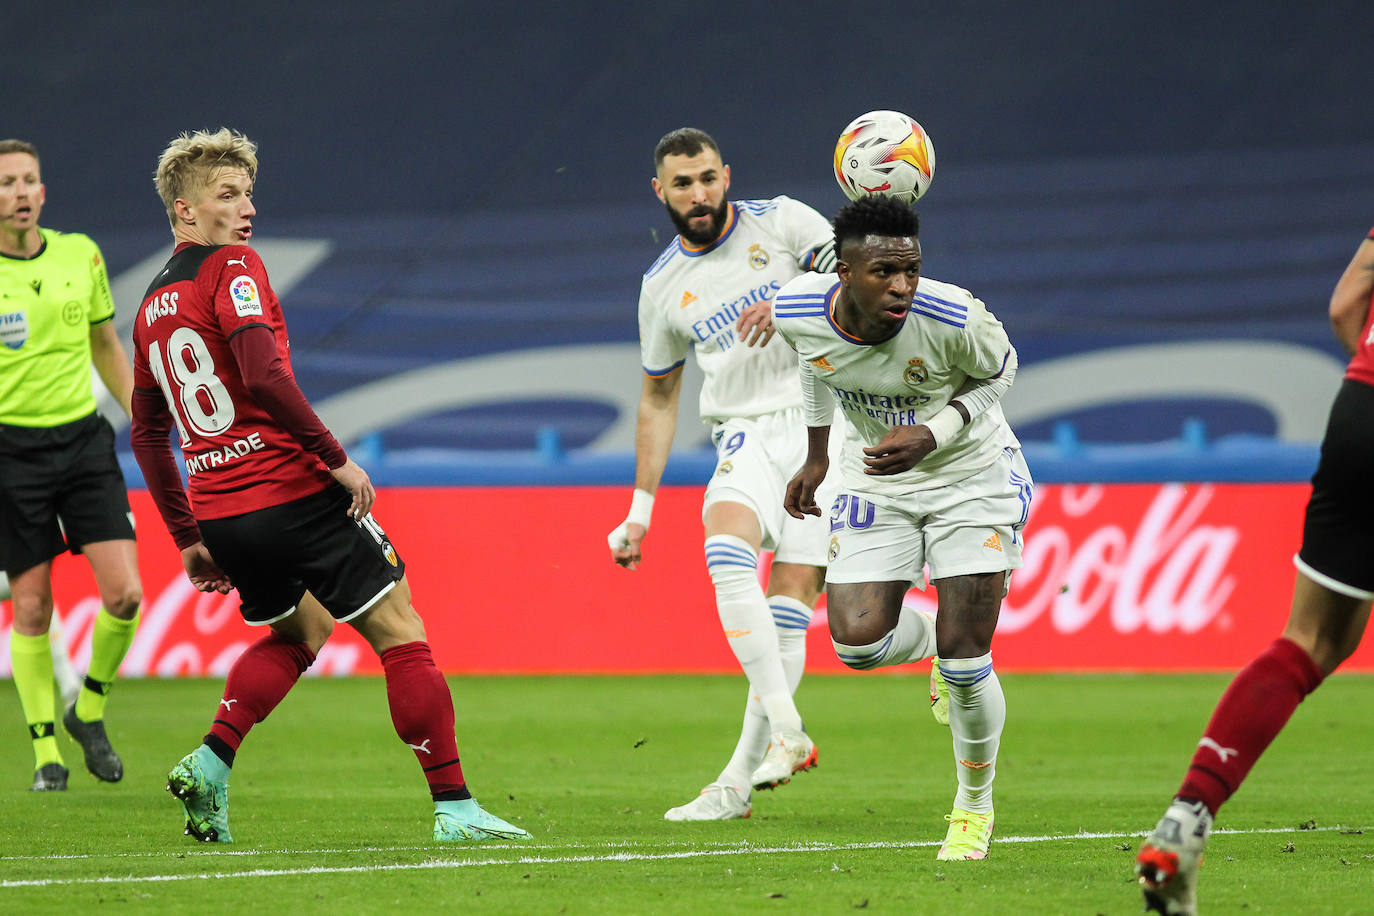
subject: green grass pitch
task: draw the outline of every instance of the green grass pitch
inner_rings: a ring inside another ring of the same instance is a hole
[[[246,741],[231,781],[232,846],[202,845],[183,835],[179,806],[163,790],[165,772],[203,735],[223,683],[209,680],[123,681],[111,696],[108,727],[127,768],[120,785],[99,784],[85,773],[77,746],[60,738],[73,779],[68,793],[29,793],[32,758],[12,684],[0,687],[0,869],[0,913],[168,912],[401,913],[765,913],[1116,914],[1141,910],[1131,871],[1138,838],[1159,817],[1227,677],[1002,675],[1010,711],[997,773],[997,836],[988,861],[938,864],[934,858],[955,788],[949,736],[926,711],[924,677],[852,675],[808,677],[798,700],[821,750],[820,767],[776,791],[755,793],[751,819],[709,824],[667,824],[663,811],[687,800],[719,771],[734,743],[746,693],[742,677],[507,677],[451,679],[465,770],[479,801],[535,833],[533,843],[455,848],[430,842],[430,803],[414,758],[392,733],[381,679],[306,679]],[[1202,872],[1201,907],[1211,913],[1367,913],[1374,909],[1374,792],[1369,774],[1374,679],[1338,675],[1309,699],[1223,814]]]

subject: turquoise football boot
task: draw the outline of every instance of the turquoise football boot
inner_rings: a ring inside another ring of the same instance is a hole
[[[533,838],[530,833],[487,812],[473,798],[463,800],[436,802],[433,837],[438,842],[482,842],[494,840],[525,840]]]
[[[185,833],[202,842],[232,843],[228,820],[228,769],[208,747],[202,745],[174,766],[168,776],[166,789],[184,804],[186,816]]]

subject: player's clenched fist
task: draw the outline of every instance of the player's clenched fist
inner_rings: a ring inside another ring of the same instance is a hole
[[[641,544],[648,531],[654,500],[654,495],[644,490],[636,489],[633,495],[630,509],[626,519],[608,534],[608,544],[611,550],[612,558],[618,565],[628,569],[635,569],[641,560]]]
[[[784,500],[784,508],[793,517],[801,519],[807,515],[822,516],[822,511],[815,500],[815,491],[824,479],[828,468],[828,462],[818,463],[807,462],[802,468],[789,482]]]

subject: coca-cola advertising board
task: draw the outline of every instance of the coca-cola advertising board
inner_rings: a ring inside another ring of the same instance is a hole
[[[409,579],[439,665],[448,673],[617,673],[738,671],[718,621],[703,558],[699,487],[662,488],[639,570],[625,571],[611,562],[605,536],[624,516],[630,489],[621,487],[383,488],[373,512],[406,561]],[[1013,576],[992,650],[1002,671],[1225,670],[1239,668],[1279,634],[1288,613],[1306,484],[1088,484],[1040,486],[1025,533],[1024,567]],[[190,586],[146,491],[130,493],[138,523],[140,564],[145,596],[138,636],[122,668],[125,676],[222,675],[246,645],[263,634],[240,621],[236,596],[201,595]],[[78,670],[87,663],[92,618],[100,605],[88,567],[79,557],[63,556],[55,563],[54,590]],[[349,626],[341,624],[311,671],[329,675],[380,672],[380,664]],[[844,672],[829,642],[823,600],[810,630],[809,669]],[[1374,650],[1365,645],[1346,667],[1374,671]],[[935,589],[910,592],[907,603],[934,611]],[[8,642],[9,607],[0,610],[0,640]],[[8,651],[0,652],[0,674],[8,674]]]

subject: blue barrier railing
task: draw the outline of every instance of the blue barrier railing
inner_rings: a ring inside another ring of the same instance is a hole
[[[1316,444],[1284,442],[1257,435],[1230,435],[1209,440],[1201,420],[1186,419],[1178,438],[1153,443],[1107,444],[1081,442],[1072,422],[1054,424],[1051,441],[1023,443],[1026,458],[1037,483],[1206,481],[1215,482],[1264,482],[1307,481],[1315,469],[1320,449]],[[632,485],[635,459],[631,453],[597,453],[565,449],[556,428],[539,429],[534,450],[387,449],[380,434],[368,437],[349,448],[350,455],[369,472],[374,484],[382,486]],[[714,450],[675,450],[668,463],[662,482],[677,485],[702,485],[709,477],[716,463]],[[131,453],[121,453],[120,460],[130,487],[143,487],[143,480]]]

